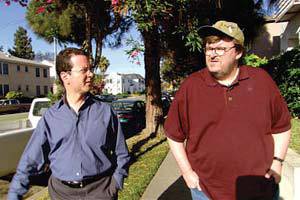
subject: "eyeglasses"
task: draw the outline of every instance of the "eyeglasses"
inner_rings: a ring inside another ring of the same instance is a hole
[[[90,67],[85,67],[87,68],[82,68],[77,70],[71,69],[73,70],[69,70],[69,72],[75,72],[85,74],[89,71],[89,72],[94,73],[95,69],[94,67],[88,68]]]
[[[210,56],[214,53],[213,52],[219,56],[222,56],[227,52],[233,48],[237,47],[235,46],[231,46],[233,47],[214,47],[216,48],[208,47],[204,48],[205,55]]]

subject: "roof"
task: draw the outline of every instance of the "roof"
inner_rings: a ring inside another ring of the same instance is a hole
[[[136,74],[135,73],[131,74],[119,74],[128,79],[144,79],[140,74]]]
[[[51,67],[51,66],[44,64],[43,63],[32,60],[26,59],[21,58],[10,55],[6,53],[0,51],[0,61],[4,61],[12,63],[21,64],[25,64],[37,66],[36,65],[43,67],[47,67],[47,68]]]
[[[300,13],[300,0],[277,0],[276,4],[275,5],[276,10],[275,11],[273,17],[274,18],[276,22],[288,21],[289,20],[297,14]]]

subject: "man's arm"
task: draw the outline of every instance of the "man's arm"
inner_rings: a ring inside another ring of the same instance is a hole
[[[283,133],[272,134],[274,141],[274,157],[280,158],[280,159],[284,160],[287,153],[288,147],[290,140],[291,130],[287,130],[289,131],[281,132]],[[266,178],[270,178],[272,175],[275,179],[276,183],[279,183],[281,178],[282,167],[282,163],[279,161],[275,159],[274,158],[271,166],[270,169],[265,176]]]
[[[115,153],[117,157],[117,167],[113,175],[117,183],[117,188],[122,190],[123,186],[124,178],[128,176],[128,170],[129,166],[128,166],[130,159],[127,146],[121,126],[117,117],[113,111],[112,112],[112,125],[115,137]]]
[[[187,155],[185,149],[184,143],[180,142],[177,142],[169,138],[168,137],[168,141],[172,154],[173,154],[178,165],[182,175],[186,183],[189,188],[197,188],[200,192],[201,190],[199,182],[199,178],[198,175],[194,172],[188,160]]]
[[[32,135],[24,151],[20,160],[15,174],[10,185],[8,196],[8,200],[17,200],[22,199],[22,196],[28,191],[29,187],[29,176],[38,172],[43,167],[45,162],[47,158],[44,157],[44,155],[48,155],[49,147],[45,136],[43,131],[45,126],[40,122],[35,130]]]

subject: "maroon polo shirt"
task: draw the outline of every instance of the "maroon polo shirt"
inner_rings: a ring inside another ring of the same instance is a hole
[[[205,193],[211,198],[215,200],[231,200],[235,199],[236,181],[239,176],[252,175],[265,175],[267,170],[271,165],[273,157],[274,145],[272,134],[280,133],[290,129],[290,115],[286,104],[277,87],[269,75],[262,69],[245,66],[241,66],[238,77],[230,87],[223,86],[214,80],[206,68],[189,76],[182,84],[170,108],[167,119],[164,126],[167,137],[178,142],[184,142],[186,139],[186,150],[189,161],[193,169],[199,176],[201,186]]]

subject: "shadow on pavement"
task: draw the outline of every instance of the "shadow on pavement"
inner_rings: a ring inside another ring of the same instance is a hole
[[[173,184],[168,187],[166,191],[164,191],[158,199],[161,200],[175,200],[173,199],[180,200],[189,200],[193,199],[191,197],[190,191],[187,187],[182,176],[178,178]]]

